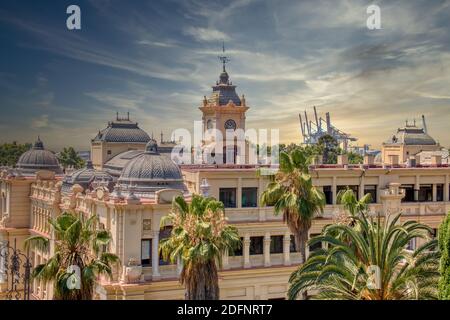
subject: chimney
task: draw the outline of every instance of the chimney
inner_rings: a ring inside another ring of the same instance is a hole
[[[410,156],[412,157],[409,157],[409,167],[416,167],[416,158],[418,157],[414,156]]]
[[[397,155],[389,155],[389,164],[393,166],[398,165],[399,163],[399,156]]]
[[[442,155],[432,155],[431,158],[431,164],[434,165],[440,166],[442,163]]]
[[[340,165],[348,165],[348,155],[338,155],[337,158],[337,164]]]
[[[415,164],[416,166],[421,164],[421,159],[420,155],[416,154],[418,155],[415,155]]]
[[[366,165],[373,165],[374,163],[375,158],[374,156],[370,154],[368,154],[364,155],[364,157],[363,164]]]

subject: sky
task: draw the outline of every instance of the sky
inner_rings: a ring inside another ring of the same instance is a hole
[[[429,133],[444,146],[450,146],[449,126],[450,122],[450,1],[437,0],[385,1],[316,0],[312,1],[237,0],[131,1],[100,0],[82,1],[56,1],[2,0],[0,6],[0,142],[33,142],[39,134],[47,148],[57,151],[66,146],[72,146],[79,150],[89,150],[90,141],[117,113],[129,113],[142,129],[158,137],[161,130],[168,136],[175,128],[186,128],[193,131],[193,120],[201,120],[200,105],[204,95],[209,96],[221,70],[218,58],[224,41],[229,62],[226,68],[239,95],[244,94],[250,108],[246,116],[247,128],[280,129],[281,142],[301,142],[298,113],[307,110],[311,118],[314,105],[322,117],[329,111],[333,125],[359,139],[357,144],[369,144],[376,149],[409,119],[419,121],[423,113],[426,117]],[[73,3],[81,8],[81,30],[68,30],[66,26],[66,8]],[[372,3],[381,8],[381,30],[369,30],[366,25],[367,8]]]

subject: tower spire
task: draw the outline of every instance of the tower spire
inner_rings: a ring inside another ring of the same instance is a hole
[[[223,40],[222,49],[222,55],[217,57],[220,58],[218,59],[222,62],[223,66],[223,72],[226,72],[225,66],[227,62],[231,61],[230,60],[225,54],[225,47],[224,42]]]

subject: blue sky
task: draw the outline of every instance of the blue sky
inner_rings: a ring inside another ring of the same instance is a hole
[[[239,94],[244,94],[251,108],[247,115],[247,128],[279,128],[282,142],[300,142],[298,113],[306,109],[311,113],[314,104],[322,114],[329,110],[335,126],[359,138],[359,144],[368,143],[376,147],[408,119],[419,119],[422,114],[426,115],[430,134],[444,146],[450,146],[448,126],[450,122],[450,2],[437,0],[423,1],[283,1],[261,0],[213,1],[116,1],[112,0],[70,1],[22,1],[3,0],[0,5],[0,132],[0,141],[34,141],[38,133],[49,148],[56,150],[68,145],[88,150],[90,139],[114,117],[116,111],[130,113],[148,133],[158,134],[162,129],[168,135],[175,128],[192,128],[194,120],[202,119],[198,108],[204,95],[209,95],[221,69],[217,56],[224,40],[231,60],[227,68]],[[80,5],[82,15],[82,30],[70,31],[66,28],[66,7],[71,4]],[[366,7],[374,3],[381,7],[381,30],[367,30],[366,25]]]

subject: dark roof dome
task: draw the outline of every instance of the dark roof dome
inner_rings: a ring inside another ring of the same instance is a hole
[[[21,155],[16,165],[16,167],[25,173],[34,173],[40,170],[47,170],[52,171],[56,173],[61,173],[62,171],[57,158],[53,152],[44,149],[44,145],[38,136],[37,140],[32,148]]]
[[[130,121],[129,115],[125,118],[120,118],[118,113],[115,121],[110,121],[105,129],[99,131],[95,138],[91,141],[117,142],[134,143],[146,143],[150,140],[149,136],[144,130],[140,129],[137,122]]]
[[[81,186],[85,189],[89,188],[95,183],[103,185],[110,188],[112,187],[113,177],[106,172],[94,169],[91,161],[89,160],[86,165],[86,167],[75,171],[70,174],[65,176],[63,180],[62,187],[62,192],[70,192],[73,185],[77,184]]]
[[[389,139],[386,143],[389,144],[395,144],[416,145],[437,145],[437,143],[431,136],[426,133],[424,129],[414,126],[408,125],[403,128],[399,128],[396,134]]]
[[[184,189],[184,186],[181,171],[177,164],[165,155],[161,155],[157,150],[157,144],[155,140],[150,140],[146,147],[146,151],[128,162],[125,166],[118,180],[118,184],[124,191],[128,190],[139,196],[147,195],[158,190],[169,188],[176,189]]]

